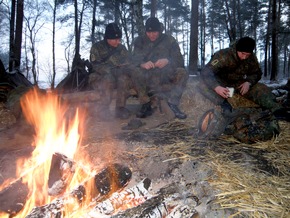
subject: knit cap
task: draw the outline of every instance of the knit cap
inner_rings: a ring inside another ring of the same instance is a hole
[[[255,48],[255,40],[249,37],[244,37],[240,39],[239,39],[236,45],[236,50],[242,52],[253,53],[253,51]]]
[[[118,39],[122,38],[122,32],[119,27],[118,27],[116,23],[110,23],[106,26],[105,35],[105,39]]]
[[[157,18],[155,17],[152,17],[148,18],[145,25],[146,31],[147,32],[154,32],[156,31],[160,32],[161,30],[161,24]]]

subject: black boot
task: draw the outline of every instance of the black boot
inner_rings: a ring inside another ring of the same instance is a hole
[[[281,108],[273,112],[273,114],[277,120],[283,120],[289,122],[290,122],[290,109],[286,108]]]
[[[233,111],[233,109],[230,103],[226,100],[224,100],[220,105],[222,110],[222,114],[227,115],[232,113]]]
[[[147,103],[142,105],[142,106],[139,112],[137,112],[136,117],[140,118],[144,118],[152,115],[153,114],[153,110],[151,106],[151,102],[149,102]]]
[[[186,119],[187,117],[187,115],[185,113],[181,112],[177,105],[176,105],[169,103],[168,104],[170,108],[174,113],[176,118],[181,119]]]
[[[131,114],[129,110],[127,108],[123,107],[117,107],[115,110],[115,117],[118,118],[123,119],[127,119],[129,118]]]

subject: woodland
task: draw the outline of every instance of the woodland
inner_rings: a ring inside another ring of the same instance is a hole
[[[144,23],[149,16],[157,16],[164,25],[164,32],[177,38],[184,56],[186,66],[190,74],[197,75],[199,71],[206,63],[214,52],[222,48],[228,47],[230,43],[244,36],[251,36],[257,41],[256,53],[261,65],[265,80],[273,82],[289,78],[290,70],[290,0],[182,0],[178,1],[172,0],[133,0],[0,0],[0,32],[1,44],[0,57],[8,72],[19,69],[33,84],[38,85],[45,79],[49,88],[55,88],[59,81],[72,71],[80,58],[89,59],[89,50],[93,43],[102,39],[105,25],[111,22],[116,22],[121,27],[123,32],[122,43],[131,51],[133,42],[136,37],[144,32]]]

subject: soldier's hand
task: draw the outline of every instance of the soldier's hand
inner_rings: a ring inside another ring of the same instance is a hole
[[[224,98],[228,98],[230,96],[230,92],[229,89],[221,86],[217,86],[214,90],[217,94]]]
[[[160,59],[156,61],[154,65],[156,66],[154,67],[161,68],[162,68],[166,66],[169,62],[169,60],[165,58],[164,59]]]
[[[141,67],[141,68],[149,70],[149,69],[153,69],[155,67],[153,62],[151,61],[149,61],[140,65]]]
[[[251,83],[247,82],[242,83],[238,88],[240,89],[240,94],[243,95],[247,93],[249,91]]]

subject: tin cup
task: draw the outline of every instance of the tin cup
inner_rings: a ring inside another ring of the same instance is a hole
[[[229,97],[233,97],[234,92],[234,88],[232,87],[227,87],[229,91]]]

